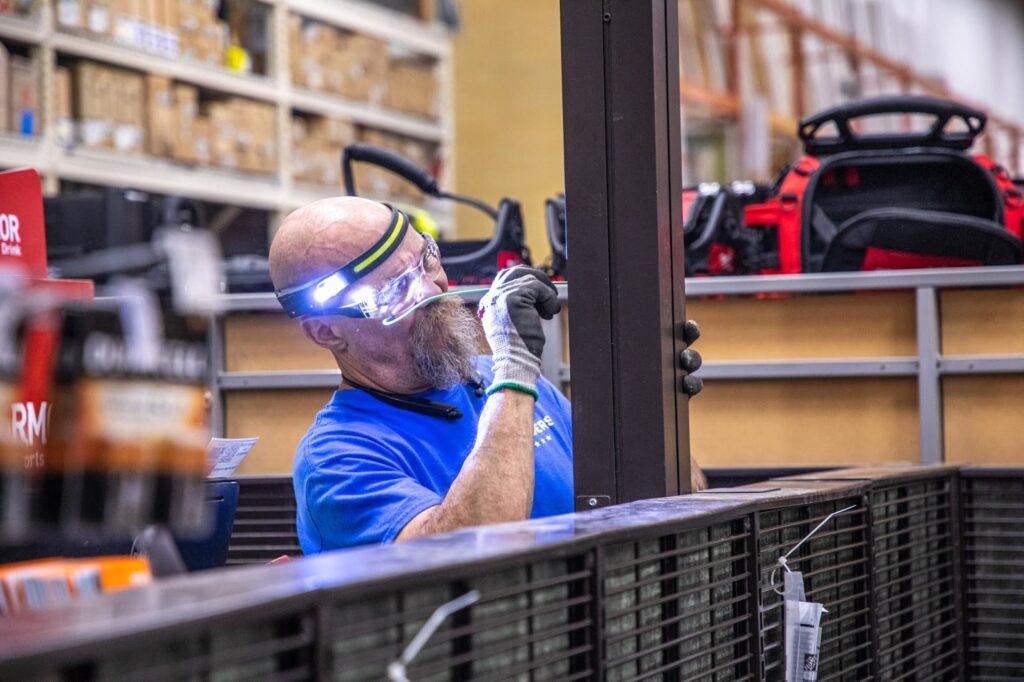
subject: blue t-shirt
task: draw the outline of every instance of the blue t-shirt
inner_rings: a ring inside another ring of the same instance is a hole
[[[460,419],[448,420],[389,405],[358,389],[337,390],[299,444],[295,457],[293,482],[296,496],[298,533],[303,552],[307,555],[356,545],[392,542],[409,521],[427,508],[441,503],[474,445],[478,421],[488,396],[478,397],[474,389],[464,384],[448,390],[432,390],[416,395],[455,406],[464,414]],[[571,412],[568,400],[542,377],[534,417],[535,481],[531,518],[573,512],[573,486]],[[490,355],[477,358],[476,367],[488,384],[493,378]]]

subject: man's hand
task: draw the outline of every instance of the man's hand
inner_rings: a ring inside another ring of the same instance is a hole
[[[535,481],[533,426],[537,384],[544,341],[541,319],[550,319],[560,311],[556,288],[542,272],[522,265],[501,272],[479,304],[480,317],[493,352],[494,379],[488,391],[489,396],[479,419],[475,444],[442,503],[421,512],[402,529],[396,539],[405,540],[468,526],[527,519],[531,513]]]
[[[501,271],[478,306],[486,337],[492,349],[494,378],[488,393],[507,387],[537,396],[537,381],[540,374],[542,353],[545,339],[540,319],[549,320],[560,311],[557,290],[546,274],[536,269],[524,266],[516,266]]]
[[[689,347],[700,337],[700,329],[695,320],[687,320],[684,326],[683,335],[687,348],[680,353],[680,364],[685,373],[682,384],[682,389],[690,398],[696,395],[704,388],[702,379],[692,375],[702,366],[702,357],[698,352]]]

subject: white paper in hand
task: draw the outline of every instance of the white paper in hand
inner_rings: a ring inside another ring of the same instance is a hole
[[[237,468],[258,440],[258,437],[239,439],[212,438],[207,449],[207,457],[212,467],[208,478],[226,478],[232,476]]]

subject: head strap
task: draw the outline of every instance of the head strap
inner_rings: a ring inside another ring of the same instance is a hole
[[[333,299],[347,287],[371,273],[391,256],[400,246],[407,232],[410,221],[402,211],[385,204],[392,212],[391,220],[388,228],[380,239],[362,254],[334,272],[310,282],[275,291],[275,295],[290,318],[328,313],[354,317],[365,317],[357,308],[350,310],[343,308],[325,308],[323,304]],[[332,284],[336,291],[326,300],[317,301],[313,294],[319,285],[327,282],[327,280],[336,280]]]

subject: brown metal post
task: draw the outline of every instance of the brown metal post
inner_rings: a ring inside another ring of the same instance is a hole
[[[677,0],[561,0],[563,89],[567,226],[573,314],[570,318],[574,444],[575,491],[578,509],[687,492],[691,488],[687,399],[681,391],[682,373],[678,356],[685,347],[681,333],[685,318],[681,199],[681,146]]]

